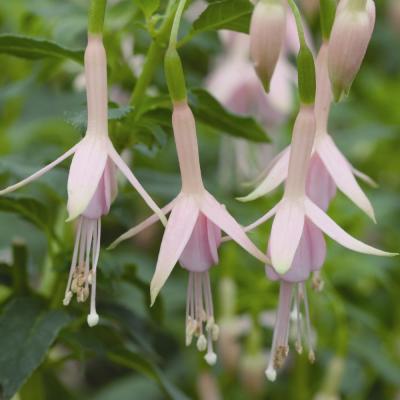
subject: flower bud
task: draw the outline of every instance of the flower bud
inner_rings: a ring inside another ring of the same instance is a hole
[[[337,9],[336,15],[331,34],[328,53],[328,65],[333,94],[336,101],[349,92],[351,85],[360,67],[372,35],[375,22],[375,5],[373,0],[342,0]]]
[[[250,55],[257,73],[266,91],[269,92],[271,78],[278,60],[285,36],[286,26],[286,7],[282,0],[260,0],[255,7],[252,16],[250,28]]]

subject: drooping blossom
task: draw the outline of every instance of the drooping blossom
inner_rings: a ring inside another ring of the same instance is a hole
[[[275,173],[275,181],[284,179],[287,174],[284,194],[282,200],[271,210],[250,227],[253,227],[275,215],[270,236],[270,250],[272,265],[278,274],[284,274],[290,269],[304,230],[305,222],[309,220],[322,231],[343,246],[358,252],[383,256],[395,255],[371,247],[352,237],[341,228],[318,206],[306,195],[306,180],[311,158],[317,126],[314,115],[314,106],[302,104],[295,122],[291,146],[291,151],[286,151],[289,160],[288,170],[276,168],[276,164],[281,162],[283,157],[273,166]],[[341,158],[333,157],[326,150],[326,134],[321,142],[321,136],[316,139],[315,150],[323,162],[334,159],[340,164],[335,166],[329,163],[333,170],[340,168],[346,172],[351,171],[349,165],[343,161],[340,165]],[[325,63],[320,63],[326,50],[323,46],[322,51],[319,55],[317,65],[317,71],[323,70]],[[250,197],[257,197],[265,193],[265,185],[261,190],[257,189],[257,196],[253,193]],[[343,181],[337,179],[336,174],[330,174],[338,187]],[[321,98],[317,98],[316,109],[321,110]],[[344,187],[354,189],[359,187],[352,184]],[[325,144],[320,151],[322,141]],[[319,122],[321,111],[319,111],[318,118]],[[266,184],[264,180],[261,186]],[[271,177],[271,173],[267,178]],[[353,175],[349,175],[354,179]]]
[[[329,74],[332,86],[333,94],[336,101],[349,92],[351,85],[359,70],[372,35],[375,23],[375,4],[373,0],[367,0],[363,1],[355,0],[341,0],[337,8],[335,19],[332,29],[329,43],[328,60]]]
[[[218,340],[219,332],[219,326],[215,323],[209,271],[211,267],[218,264],[218,248],[221,242],[221,230],[206,217],[200,213],[189,239],[179,259],[180,265],[189,272],[189,276],[187,292],[186,315],[186,346],[190,345],[194,337],[197,337],[197,347],[199,351],[207,351],[205,359],[210,366],[216,364],[217,357],[213,349],[213,341]]]
[[[78,218],[77,232],[68,282],[65,294],[64,305],[68,305],[75,293],[79,302],[84,302],[88,297],[91,290],[90,312],[87,319],[89,325],[93,326],[98,323],[99,317],[96,311],[95,301],[96,291],[96,274],[99,257],[101,234],[101,216],[108,214],[111,205],[117,193],[117,187],[115,173],[115,166],[121,171],[150,207],[166,223],[165,218],[161,211],[132,173],[113,146],[108,135],[107,63],[101,34],[89,34],[87,47],[85,53],[85,74],[87,90],[87,130],[83,139],[60,157],[29,177],[1,191],[0,196],[9,193],[39,178],[71,155],[73,156],[68,178],[68,221]]]
[[[353,168],[345,157],[336,146],[332,138],[328,133],[328,120],[332,97],[327,67],[327,56],[328,48],[326,42],[321,48],[317,60],[317,86],[315,107],[316,121],[316,136],[312,153],[311,164],[318,163],[321,168],[315,168],[315,172],[325,176],[324,181],[326,186],[316,190],[324,190],[327,196],[333,190],[332,183],[372,219],[375,221],[375,217],[373,207],[354,177],[358,177],[371,185],[376,185],[369,177]],[[266,169],[264,173],[265,177],[256,189],[247,196],[242,198],[243,201],[248,201],[256,199],[267,194],[279,186],[287,178],[291,146],[288,146],[274,159]],[[327,179],[328,175],[332,180]]]
[[[265,263],[268,259],[253,243],[247,236],[243,229],[229,213],[205,188],[202,181],[198,150],[195,121],[186,99],[173,104],[172,122],[182,181],[181,191],[175,199],[162,209],[165,214],[171,212],[161,244],[155,272],[150,287],[152,304],[178,261],[190,272],[187,302],[187,344],[191,341],[192,336],[198,336],[197,344],[198,350],[207,350],[206,359],[210,364],[215,363],[216,357],[212,349],[212,341],[218,337],[218,328],[215,324],[212,307],[211,289],[208,274],[209,268],[218,262],[218,254],[217,250],[220,242],[220,230],[222,230],[248,252],[261,261]],[[114,242],[111,247],[115,247],[118,243],[135,235],[158,220],[158,215],[153,215],[137,226],[129,230]],[[203,332],[204,324],[207,335],[207,340]]]
[[[319,228],[306,217],[304,223],[303,232],[290,269],[282,275],[278,274],[271,266],[266,265],[266,273],[270,280],[280,281],[280,295],[274,330],[271,352],[266,373],[267,378],[273,382],[276,378],[276,370],[281,368],[289,352],[289,347],[288,343],[289,337],[290,322],[293,316],[290,310],[293,304],[296,336],[295,350],[301,354],[303,349],[302,338],[306,338],[308,350],[308,357],[310,362],[314,362],[315,358],[311,335],[310,313],[306,289],[306,282],[312,273],[318,274],[325,261],[326,255],[326,244],[323,234]],[[326,211],[330,201],[336,190],[334,183],[323,167],[318,156],[314,155],[311,160],[306,181],[306,194],[317,206]],[[319,287],[321,283],[314,280],[313,284]],[[303,303],[303,312],[300,311]]]
[[[286,16],[287,6],[283,0],[259,0],[255,6],[252,15],[250,26],[250,56],[257,74],[263,85],[266,92],[269,92],[270,86],[270,82],[280,55],[285,37],[286,25]]]

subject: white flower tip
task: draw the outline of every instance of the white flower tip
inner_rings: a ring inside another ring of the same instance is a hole
[[[197,341],[197,344],[196,344],[198,351],[205,351],[207,347],[207,341],[206,337],[202,334],[203,335],[200,335]]]
[[[150,289],[150,306],[151,308],[154,304],[159,293],[160,290],[161,289],[155,286],[154,286],[153,282],[151,282]]]
[[[291,266],[291,262],[289,263],[285,260],[279,260],[278,263],[275,259],[275,261],[272,261],[272,263],[273,267],[278,274],[282,275],[286,273],[290,268]]]
[[[96,313],[90,313],[87,317],[87,322],[89,326],[89,327],[93,327],[97,325],[99,321],[99,315]]]
[[[268,380],[272,382],[274,382],[276,380],[277,374],[275,369],[271,367],[268,367],[265,372],[265,374]]]
[[[73,295],[71,291],[68,291],[65,295],[64,299],[63,300],[63,304],[64,306],[68,306],[71,300]]]
[[[217,360],[217,356],[215,352],[207,352],[207,353],[204,357],[204,358],[208,365],[212,366],[216,364]]]

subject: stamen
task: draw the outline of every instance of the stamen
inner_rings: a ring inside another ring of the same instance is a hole
[[[296,318],[296,339],[295,348],[298,354],[302,354],[303,350],[301,336],[302,338],[301,320],[300,307],[299,298],[299,294],[298,285],[296,285],[295,298]]]
[[[312,344],[311,331],[310,317],[307,293],[303,283],[301,283],[301,288],[303,293],[304,299],[305,316],[306,322],[306,335],[308,344],[309,354],[308,352],[308,357],[310,362],[313,363],[315,362],[315,355]]]
[[[324,286],[324,281],[321,275],[320,271],[316,271],[313,273],[312,282],[312,287],[315,291],[320,292],[323,290]]]
[[[196,344],[197,349],[202,352],[207,350],[205,357],[206,362],[210,365],[214,365],[218,359],[213,349],[213,341],[217,341],[219,334],[219,328],[214,319],[214,315],[210,281],[208,271],[204,272],[189,272],[188,288],[187,293],[186,316],[186,345],[191,345],[194,336],[198,337]]]
[[[91,294],[90,307],[90,312],[87,318],[88,325],[92,327],[98,323],[99,317],[96,311],[96,276],[100,250],[101,232],[101,219],[94,220],[84,217],[80,217],[74,246],[74,250],[71,264],[70,271],[63,304],[68,305],[75,293],[78,302],[85,302]]]

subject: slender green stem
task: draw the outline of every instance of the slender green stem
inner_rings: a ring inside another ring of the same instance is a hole
[[[295,18],[296,24],[300,42],[300,46],[302,46],[306,45],[304,30],[304,29],[300,12],[297,5],[294,0],[288,0],[288,3],[292,10],[293,14]]]
[[[100,34],[103,32],[104,20],[106,5],[107,0],[91,0],[89,14],[88,32],[92,34]]]
[[[170,36],[169,47],[170,48],[176,49],[177,43],[177,38],[181,19],[182,15],[186,2],[186,0],[180,0],[175,16]]]
[[[130,105],[135,108],[139,104],[145,93],[147,88],[151,82],[157,68],[162,62],[169,38],[169,36],[174,17],[174,7],[168,7],[169,11],[167,16],[150,46],[147,53],[145,63],[143,67],[142,72],[137,81],[132,94],[130,102]]]

